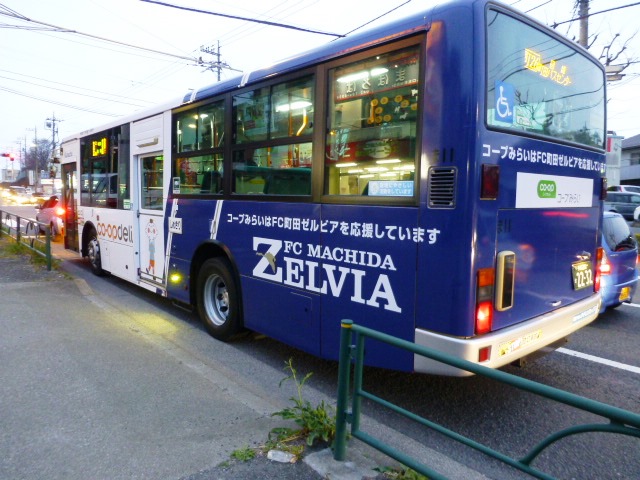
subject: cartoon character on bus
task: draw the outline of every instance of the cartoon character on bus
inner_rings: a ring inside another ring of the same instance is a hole
[[[148,246],[149,256],[149,264],[146,270],[147,273],[155,276],[155,243],[158,232],[157,226],[154,224],[153,219],[150,219],[145,228],[145,232],[148,238],[149,242]]]

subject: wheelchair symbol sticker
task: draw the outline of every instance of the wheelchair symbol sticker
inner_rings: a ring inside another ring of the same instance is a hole
[[[495,96],[496,100],[495,109],[496,120],[507,123],[513,124],[514,102],[515,93],[513,85],[501,82],[496,82],[495,87]]]

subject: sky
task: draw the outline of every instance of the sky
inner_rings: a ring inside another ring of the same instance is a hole
[[[0,151],[17,153],[36,138],[52,138],[51,119],[55,119],[59,138],[108,123],[122,116],[181,97],[190,89],[215,83],[218,73],[190,59],[218,60],[202,50],[216,51],[219,41],[221,61],[233,69],[221,70],[222,80],[265,66],[331,41],[335,37],[327,34],[346,34],[366,24],[368,28],[425,10],[435,2],[430,0],[374,0],[348,2],[341,0],[161,0],[166,3],[205,11],[290,25],[320,33],[288,29],[168,7],[142,0],[0,0]],[[609,53],[616,53],[626,44],[625,50],[616,63],[634,62],[624,72],[623,80],[608,84],[608,129],[628,138],[640,133],[640,28],[635,19],[640,18],[640,3],[635,0],[590,0],[589,33],[598,37],[590,50],[597,58],[613,40]],[[509,4],[548,25],[577,18],[574,8],[575,0],[505,0]],[[560,24],[556,30],[572,39],[578,36],[578,22]],[[33,21],[26,21],[10,16],[16,13]],[[0,168],[6,168],[7,159],[0,157]],[[597,12],[623,7],[603,14]]]

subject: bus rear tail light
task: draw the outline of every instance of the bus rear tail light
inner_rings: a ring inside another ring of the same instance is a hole
[[[492,328],[493,316],[494,310],[493,299],[495,279],[495,270],[492,268],[478,270],[477,275],[476,300],[475,333],[478,335],[490,332]]]
[[[477,335],[484,334],[490,332],[492,328],[493,316],[493,303],[490,301],[486,301],[478,303],[476,310],[476,323],[475,330]]]
[[[61,207],[57,207],[55,210],[55,214],[58,216],[63,216],[65,212],[65,209]]]
[[[506,311],[514,306],[514,291],[516,271],[516,254],[512,251],[502,251],[497,254],[496,268],[487,268],[478,270],[477,274],[476,297],[475,334],[480,335],[492,331],[493,325],[494,311]]]

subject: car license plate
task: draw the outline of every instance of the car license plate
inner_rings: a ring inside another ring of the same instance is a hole
[[[583,261],[572,264],[573,285],[574,290],[579,290],[587,288],[593,285],[593,274],[592,265],[590,261]]]
[[[619,301],[622,302],[629,299],[630,297],[630,292],[631,288],[629,287],[623,287],[619,296]]]

